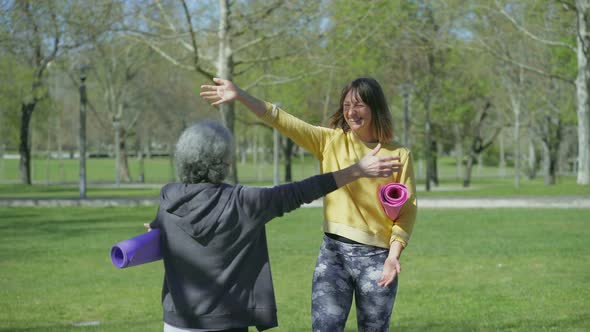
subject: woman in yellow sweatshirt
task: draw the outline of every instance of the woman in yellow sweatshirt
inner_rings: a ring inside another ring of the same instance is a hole
[[[214,78],[216,85],[201,85],[201,97],[212,101],[214,106],[233,101],[239,101],[264,121],[319,158],[322,173],[338,170],[354,164],[380,142],[382,147],[378,155],[399,157],[398,164],[388,171],[387,178],[366,178],[347,185],[324,197],[324,238],[314,272],[312,291],[312,331],[343,332],[354,295],[357,312],[358,331],[388,331],[391,314],[397,291],[398,275],[401,271],[400,258],[403,249],[407,246],[416,217],[417,204],[412,157],[409,150],[393,142],[392,118],[382,89],[377,81],[371,78],[359,78],[352,81],[342,90],[338,109],[331,117],[332,128],[311,125],[289,114],[272,104],[258,99],[242,90],[229,80]],[[377,195],[378,187],[391,182],[403,183],[408,189],[408,198],[396,220],[390,220],[381,207]]]

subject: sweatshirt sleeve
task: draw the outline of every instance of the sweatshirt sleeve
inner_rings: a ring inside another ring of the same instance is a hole
[[[240,199],[247,214],[254,220],[261,221],[265,223],[276,217],[280,216],[301,206],[305,203],[309,203],[324,196],[338,188],[332,173],[328,173],[320,175],[313,176],[303,180],[267,188],[244,187],[240,194]]]
[[[410,238],[416,218],[417,212],[417,204],[416,187],[413,169],[413,162],[411,152],[408,151],[406,160],[402,161],[404,165],[401,172],[399,183],[404,184],[408,190],[408,199],[400,211],[399,217],[394,223],[392,227],[392,234],[390,240],[390,244],[396,241],[401,242],[404,247],[406,247]]]
[[[266,113],[259,118],[264,122],[276,129],[282,134],[290,138],[298,145],[309,151],[319,159],[321,159],[324,148],[331,138],[334,131],[333,129],[312,125],[282,110],[271,103],[265,102],[266,106]]]

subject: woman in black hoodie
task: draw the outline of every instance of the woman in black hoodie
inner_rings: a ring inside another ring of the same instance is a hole
[[[271,275],[265,230],[265,224],[272,219],[313,201],[361,177],[388,177],[402,165],[388,157],[377,157],[378,146],[354,165],[336,172],[314,176],[301,181],[268,188],[257,188],[223,183],[229,171],[233,146],[233,138],[229,131],[220,123],[212,121],[203,121],[185,130],[178,140],[175,151],[175,162],[181,183],[166,184],[161,190],[159,211],[150,228],[160,228],[162,253],[165,271],[162,293],[164,331],[247,331],[249,326],[254,326],[260,331],[277,326],[276,305]]]

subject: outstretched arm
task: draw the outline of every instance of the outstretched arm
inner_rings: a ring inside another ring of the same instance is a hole
[[[278,130],[284,135],[290,138],[298,145],[320,158],[326,143],[330,140],[333,133],[333,129],[326,128],[312,125],[288,113],[281,110],[275,105],[269,103],[261,100],[247,93],[231,81],[219,78],[214,78],[215,85],[202,85],[200,95],[203,98],[211,102],[211,106],[216,106],[226,103],[237,101],[241,103],[268,125]]]
[[[210,105],[215,106],[234,101],[238,101],[249,109],[258,116],[264,115],[266,106],[264,102],[241,89],[231,81],[219,78],[214,78],[213,81],[219,85],[201,85],[201,89],[200,96],[208,100],[213,101]]]
[[[373,150],[368,153],[358,162],[344,169],[333,172],[333,174],[337,187],[341,187],[362,177],[390,177],[392,173],[401,170],[402,165],[399,161],[399,157],[395,156],[378,157],[376,155],[381,148],[380,142]]]
[[[245,188],[242,192],[242,198],[245,206],[254,220],[261,220],[265,222],[298,208],[305,203],[309,203],[351,182],[363,177],[390,177],[392,173],[398,171],[402,165],[397,157],[392,156],[380,157],[376,155],[381,147],[379,143],[372,151],[367,154],[357,163],[339,171],[314,176],[304,180],[268,188]]]

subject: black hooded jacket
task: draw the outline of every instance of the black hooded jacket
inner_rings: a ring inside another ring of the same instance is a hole
[[[256,326],[260,331],[277,326],[276,305],[271,275],[265,231],[265,224],[272,219],[321,197],[337,188],[332,173],[312,177],[305,180],[268,188],[256,188],[237,185],[203,183],[199,184],[188,184],[174,183],[166,185],[161,189],[160,204],[157,216],[150,226],[161,230],[161,243],[165,272],[162,294],[164,321],[171,325],[184,328],[219,329]]]

